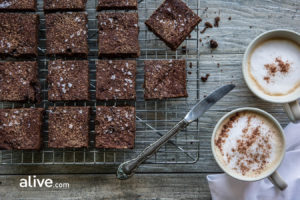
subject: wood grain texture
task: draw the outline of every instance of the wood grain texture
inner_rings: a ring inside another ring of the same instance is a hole
[[[88,200],[97,199],[144,199],[142,200],[151,199],[206,199],[210,196],[205,174],[175,174],[140,174],[135,176],[128,180],[124,181],[117,180],[114,175],[98,175],[94,174],[86,175],[46,175],[36,176],[40,179],[46,179],[51,178],[54,183],[69,183],[69,189],[52,189],[38,188],[22,188],[18,187],[21,178],[28,178],[25,176],[0,176],[1,185],[0,188],[0,193],[1,199],[58,199],[90,199]]]

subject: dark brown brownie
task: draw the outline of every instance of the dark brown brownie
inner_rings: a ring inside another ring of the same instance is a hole
[[[136,76],[136,61],[130,60],[98,60],[96,64],[97,68],[96,79],[96,96],[97,100],[110,100],[115,99],[128,100],[136,98],[135,86],[136,84],[135,80]]]
[[[48,66],[48,99],[51,101],[60,101],[67,100],[65,101],[85,100],[89,100],[89,70],[88,61],[81,60],[67,61],[59,60],[54,61],[49,61]]]
[[[42,130],[43,111],[45,111],[41,108],[21,108],[19,109],[0,109],[0,149],[8,149],[6,150],[15,149],[30,149],[35,150],[40,149],[42,143],[41,128]]]
[[[36,11],[37,1],[35,0],[0,0],[0,11]]]
[[[49,107],[49,134],[48,147],[53,148],[73,148],[88,147],[89,137],[88,132],[89,134],[89,121],[90,107]]]
[[[35,102],[40,100],[40,86],[38,78],[38,67],[37,62],[0,62],[0,101],[30,101]]]
[[[38,55],[37,46],[38,48],[38,36],[39,16],[35,14],[27,14],[5,13],[0,13],[0,56],[25,57],[32,57]]]
[[[145,91],[144,95],[145,99],[158,99],[169,98],[186,97],[188,96],[186,88],[186,65],[185,60],[146,60],[145,63],[145,84],[144,82]]]
[[[136,125],[135,124],[135,108],[127,106],[128,107],[113,107],[99,106],[96,107],[95,136],[95,144],[96,148],[103,148],[126,149],[130,149],[134,148],[135,136]]]
[[[77,13],[73,13],[56,13],[46,14],[46,38],[47,38],[46,42],[47,54],[49,55],[72,56],[77,56],[86,58],[89,52],[87,38],[88,37],[87,30],[87,14],[78,12]]]
[[[55,0],[44,0],[44,10],[47,11],[80,11],[85,10],[87,0],[59,0],[61,1]]]
[[[178,47],[192,31],[196,25],[201,22],[201,18],[190,9],[183,1],[179,0],[165,0],[163,4],[157,9],[145,23],[149,28],[151,30],[167,44],[172,50],[176,50]]]
[[[138,13],[103,13],[98,15],[98,19],[99,35],[98,39],[99,51],[99,57],[139,57],[140,53],[138,38],[139,31],[138,22]]]
[[[98,3],[97,10],[101,10],[120,9],[132,9],[137,10],[138,3],[137,0],[117,0],[119,1],[113,0],[98,0]]]

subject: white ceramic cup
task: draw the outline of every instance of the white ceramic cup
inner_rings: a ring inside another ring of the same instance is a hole
[[[285,138],[282,127],[279,123],[273,116],[266,112],[262,110],[257,108],[246,107],[244,108],[240,108],[232,111],[223,116],[218,122],[214,128],[211,140],[211,146],[213,155],[217,163],[222,170],[226,173],[234,178],[235,178],[242,181],[257,181],[265,178],[269,178],[270,181],[277,187],[281,190],[282,190],[286,189],[287,185],[287,184],[280,176],[276,170],[280,165],[284,157],[285,153]],[[282,137],[283,141],[282,140],[284,150],[282,151],[281,155],[278,155],[279,160],[276,164],[271,167],[267,173],[264,173],[259,176],[253,178],[249,178],[245,177],[246,178],[241,178],[241,176],[237,176],[224,168],[222,163],[216,155],[215,147],[216,148],[217,148],[215,144],[215,138],[218,131],[221,127],[220,128],[221,125],[224,121],[238,112],[243,112],[241,111],[246,111],[255,112],[265,117],[271,121],[276,127],[279,131]]]
[[[296,32],[288,30],[282,29],[278,29],[276,30],[272,30],[261,34],[254,39],[248,46],[245,52],[243,59],[242,67],[244,80],[249,88],[255,95],[264,100],[270,102],[283,104],[285,110],[287,114],[291,121],[295,123],[300,121],[300,107],[299,103],[300,93],[300,87],[293,92],[287,95],[281,96],[271,96],[266,94],[258,88],[249,75],[248,65],[248,61],[249,57],[256,46],[267,40],[276,38],[287,39],[296,43],[300,46],[300,34]]]

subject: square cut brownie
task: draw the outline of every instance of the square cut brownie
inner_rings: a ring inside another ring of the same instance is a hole
[[[36,150],[40,149],[42,142],[42,138],[41,134],[43,117],[43,108],[21,108],[19,109],[0,109],[0,149],[8,149],[6,150],[15,149],[27,149]]]
[[[61,1],[55,0],[44,0],[44,10],[47,11],[81,11],[85,10],[87,0],[59,0]]]
[[[138,4],[137,0],[117,0],[119,1],[113,0],[98,0],[98,3],[97,10],[107,10],[114,9],[118,10],[125,9],[132,9],[137,10]]]
[[[38,0],[0,0],[0,11],[36,11],[37,1]]]
[[[87,14],[78,12],[77,13],[56,13],[46,14],[46,43],[47,55],[73,56],[77,56],[81,57],[86,58],[89,52],[87,39],[88,35],[87,24]]]
[[[152,31],[168,45],[172,50],[176,50],[178,47],[192,31],[196,25],[201,22],[201,18],[190,9],[183,1],[179,0],[165,0],[162,4],[151,16],[145,23],[151,31]]]
[[[130,149],[134,148],[135,136],[136,127],[135,122],[135,107],[125,106],[127,107],[115,107],[97,106],[96,109],[95,132],[95,144],[96,148],[103,148],[126,149]]]
[[[6,13],[0,13],[0,56],[24,57],[36,57],[38,54],[37,46],[38,48],[38,34],[39,20],[39,16],[35,14],[28,14]]]
[[[97,70],[96,75],[96,96],[97,100],[110,100],[117,99],[126,100],[135,99],[136,97],[135,87],[136,83],[135,79],[136,77],[136,61],[132,60],[98,60],[96,63]]]
[[[186,65],[185,60],[146,60],[145,63],[145,75],[144,79],[145,79],[144,87],[145,91],[144,95],[145,99],[158,99],[171,98],[186,97],[188,96],[186,88]]]
[[[90,107],[49,107],[49,124],[48,147],[53,148],[75,148],[88,147],[89,137],[89,121]]]
[[[48,99],[51,101],[62,101],[89,100],[89,70],[88,61],[82,60],[76,60],[72,61],[68,60],[68,61],[57,60],[55,61],[49,61],[48,66],[48,79],[47,77],[48,85]]]
[[[99,51],[99,57],[139,57],[140,53],[138,38],[139,33],[138,20],[138,13],[103,13],[98,15],[98,21],[99,35],[98,39]]]
[[[36,102],[40,101],[40,84],[38,78],[38,67],[37,62],[28,62],[30,61],[24,62],[0,62],[0,101],[27,101]]]

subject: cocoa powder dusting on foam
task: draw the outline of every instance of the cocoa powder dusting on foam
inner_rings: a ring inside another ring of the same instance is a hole
[[[270,82],[270,78],[275,76],[277,72],[284,73],[282,74],[289,72],[290,68],[290,63],[288,61],[284,62],[280,57],[276,57],[274,63],[264,65],[266,69],[268,72],[268,76],[265,76],[264,79],[268,84]]]
[[[228,137],[228,133],[231,128],[233,127],[233,123],[238,119],[239,115],[239,113],[236,113],[234,116],[230,117],[229,121],[225,124],[223,126],[221,132],[215,141],[215,145],[219,148],[220,152],[222,152],[223,155],[223,153],[222,144],[224,143],[226,138]]]
[[[229,164],[238,153],[238,156],[235,165],[236,166],[234,170],[239,171],[243,175],[250,171],[256,172],[258,173],[265,168],[268,158],[270,158],[271,151],[271,147],[269,135],[261,135],[260,128],[262,127],[258,126],[253,129],[251,125],[252,116],[248,116],[247,121],[247,125],[242,131],[243,133],[241,138],[236,141],[237,145],[236,148],[231,148],[232,153],[230,156],[227,152],[226,155],[227,161]],[[221,132],[218,137],[215,141],[216,146],[219,148],[220,152],[224,155],[222,147],[225,142],[226,138],[228,138],[228,133],[233,126],[233,125],[239,118],[239,112],[235,116],[231,117],[227,123],[223,125]],[[258,166],[254,171],[253,166]],[[253,153],[253,148],[255,148],[255,153]],[[256,147],[252,145],[257,144],[257,147]]]

